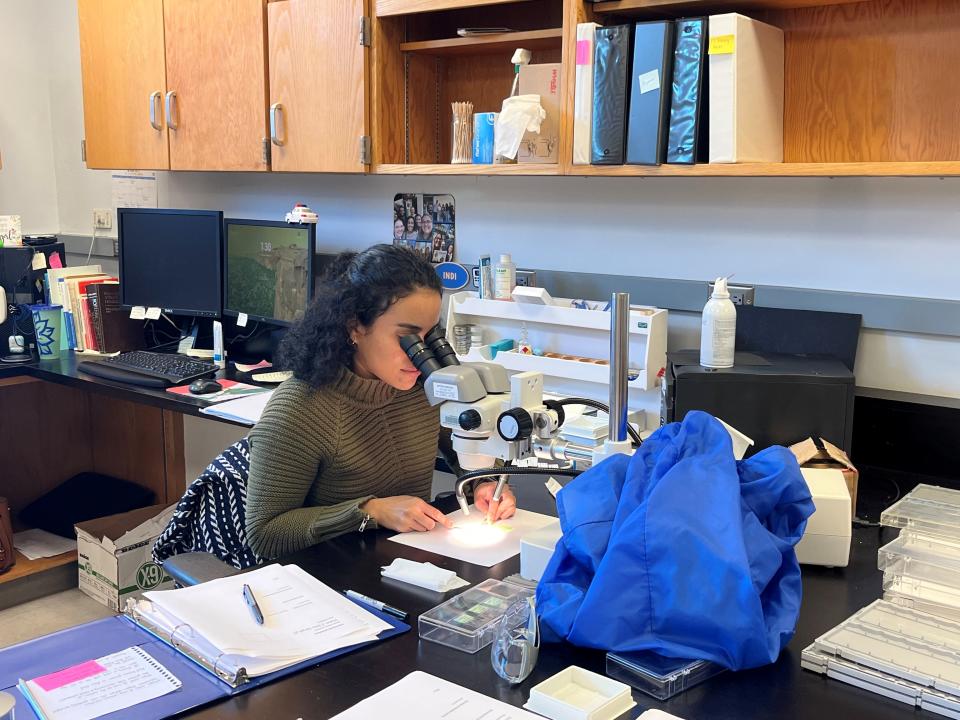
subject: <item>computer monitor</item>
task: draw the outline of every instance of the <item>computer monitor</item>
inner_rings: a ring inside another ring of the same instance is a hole
[[[303,316],[312,294],[312,271],[316,232],[316,224],[290,224],[285,222],[238,219],[227,219],[224,223],[225,253],[224,316],[237,316],[243,312],[250,320],[280,325],[289,325]]]
[[[222,259],[222,212],[201,210],[139,209],[118,209],[120,288],[121,305],[125,308],[140,306],[147,308],[158,307],[165,313],[197,317],[221,317]]]

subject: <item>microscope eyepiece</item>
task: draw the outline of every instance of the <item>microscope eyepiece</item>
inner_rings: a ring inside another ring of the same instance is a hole
[[[411,361],[416,369],[420,371],[424,380],[436,370],[440,369],[442,366],[434,356],[433,352],[426,346],[421,338],[415,334],[403,336],[399,339],[400,345]]]
[[[444,335],[439,325],[437,325],[425,335],[424,341],[431,351],[439,363],[443,366],[452,366],[460,364],[454,349]]]

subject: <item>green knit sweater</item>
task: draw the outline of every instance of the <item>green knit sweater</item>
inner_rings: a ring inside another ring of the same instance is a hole
[[[421,387],[401,392],[377,380],[364,379],[344,368],[333,383],[318,390],[295,378],[279,385],[249,436],[251,458],[246,505],[246,529],[249,546],[262,557],[272,558],[291,553],[345,532],[358,530],[364,515],[358,506],[373,497],[412,495],[429,500],[439,429],[439,411],[429,405]]]

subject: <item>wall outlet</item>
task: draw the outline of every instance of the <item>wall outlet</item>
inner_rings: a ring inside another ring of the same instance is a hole
[[[113,221],[113,214],[111,209],[93,209],[93,221],[95,229],[111,229]]]
[[[728,289],[730,296],[730,300],[736,305],[754,305],[755,295],[755,288],[751,286],[728,284]],[[713,292],[714,287],[714,283],[710,282],[708,286],[707,298],[709,299]]]
[[[532,287],[537,287],[536,280],[536,272],[531,270],[524,270],[518,269],[516,272],[517,286]],[[471,284],[474,290],[479,290],[480,280],[480,271],[479,266],[472,266],[471,271]]]

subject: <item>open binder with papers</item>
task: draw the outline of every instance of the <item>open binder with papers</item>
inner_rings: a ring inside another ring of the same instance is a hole
[[[272,565],[257,570],[183,589],[148,593],[145,599],[129,601],[126,614],[81,625],[0,651],[0,688],[15,696],[18,720],[39,717],[16,687],[20,679],[29,680],[71,667],[99,657],[137,647],[147,653],[181,683],[178,689],[125,710],[107,714],[105,718],[162,718],[252,689],[268,682],[410,629],[406,624],[347,599],[297,567]],[[249,584],[265,617],[264,625],[257,625],[243,599],[242,585]]]

